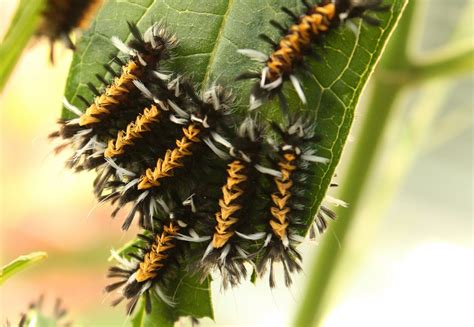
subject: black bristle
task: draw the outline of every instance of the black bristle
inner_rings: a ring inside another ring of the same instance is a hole
[[[134,38],[138,41],[143,43],[144,41],[141,33],[138,28],[136,24],[131,22],[127,22],[128,27]]]
[[[278,47],[278,43],[277,43],[271,39],[268,35],[264,34],[259,34],[259,38],[261,39],[272,46],[273,47],[275,48]]]
[[[77,95],[77,98],[83,102],[87,107],[88,105],[89,107],[90,103],[85,97],[81,95]]]
[[[270,24],[274,27],[278,29],[281,33],[286,34],[288,30],[288,28],[282,25],[278,22],[274,20],[270,20]]]
[[[108,83],[105,79],[105,78],[98,74],[95,74],[96,78],[104,85],[107,85]]]
[[[281,7],[281,10],[285,13],[290,17],[291,17],[294,22],[298,22],[299,20],[298,14],[297,16],[293,11],[292,11],[286,7]]]
[[[237,81],[241,80],[252,79],[259,78],[260,76],[260,74],[255,72],[247,72],[239,74],[236,78]]]
[[[103,66],[106,70],[107,72],[113,76],[117,76],[118,75],[112,67],[108,64],[104,64]],[[106,85],[109,83],[104,84]]]
[[[313,6],[306,0],[301,0],[302,3],[308,10],[312,8]]]
[[[90,82],[88,82],[87,85],[88,87],[92,92],[95,96],[100,96],[101,93],[99,92],[95,86],[95,85]]]

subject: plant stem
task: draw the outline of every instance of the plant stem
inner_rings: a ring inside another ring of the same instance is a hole
[[[432,60],[426,63],[412,65],[410,72],[415,79],[419,81],[426,81],[427,79],[438,78],[442,78],[449,76],[456,75],[460,73],[465,73],[474,70],[474,49],[471,45],[471,47],[443,56],[436,60]]]
[[[27,255],[20,256],[11,262],[7,264],[0,269],[0,286],[7,280],[19,272],[33,265],[46,259],[48,253],[39,251],[38,252],[34,252]]]
[[[352,225],[352,219],[359,206],[358,202],[362,196],[364,188],[368,181],[371,168],[375,162],[377,150],[382,141],[382,136],[390,116],[395,106],[395,102],[399,93],[403,88],[403,84],[400,79],[378,78],[375,74],[376,81],[361,130],[364,132],[359,137],[351,159],[351,165],[342,184],[340,197],[350,204],[349,208],[337,211],[339,219],[330,226],[331,230],[337,237],[326,237],[321,244],[316,259],[312,268],[303,300],[295,319],[294,326],[316,326],[320,325],[329,302],[328,297],[333,276],[345,248],[346,236]],[[402,67],[406,67],[410,65],[406,51],[411,25],[415,10],[414,5],[410,1],[405,9],[403,16],[382,58],[381,67],[384,72],[398,71]]]
[[[44,6],[44,0],[22,0],[19,5],[8,31],[3,41],[0,46],[0,91],[2,91],[21,54],[28,43],[31,37],[36,31],[38,20]]]
[[[331,232],[337,237],[325,237],[322,242],[311,272],[303,300],[296,317],[294,326],[320,326],[329,303],[331,292],[334,287],[333,278],[343,256],[348,250],[348,234],[355,222],[357,212],[361,204],[360,201],[364,195],[372,172],[372,168],[376,164],[379,150],[386,130],[389,126],[390,118],[397,107],[396,103],[399,95],[405,87],[434,78],[440,78],[463,72],[472,71],[474,62],[472,48],[441,57],[428,63],[419,64],[412,62],[407,53],[407,47],[415,16],[415,2],[411,1],[407,6],[402,19],[383,56],[378,70],[374,76],[374,87],[365,117],[351,160],[350,166],[344,179],[341,183],[340,198],[349,203],[349,208],[336,211],[339,219],[331,225]]]
[[[352,224],[352,219],[359,206],[359,199],[366,184],[372,167],[375,161],[377,149],[381,143],[384,130],[394,107],[394,103],[401,88],[381,83],[375,85],[373,97],[370,102],[362,128],[364,132],[359,139],[353,155],[353,160],[345,178],[346,182],[342,184],[340,197],[350,204],[349,208],[337,211],[338,219],[331,225],[332,231],[337,237],[326,237],[319,248],[318,256],[312,270],[306,291],[306,295],[295,322],[294,326],[316,326],[320,323],[327,304],[326,299],[328,287],[331,283],[331,275],[337,265],[345,247],[346,235]],[[359,191],[354,191],[355,187]]]

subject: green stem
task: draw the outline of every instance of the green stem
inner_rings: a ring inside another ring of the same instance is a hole
[[[424,83],[432,79],[440,79],[468,73],[474,71],[474,48],[470,47],[461,50],[433,58],[427,58],[426,62],[420,63],[407,63],[399,68],[384,68],[378,71],[379,77],[394,84],[399,84],[412,85]],[[400,61],[395,64],[399,65]]]
[[[454,139],[468,130],[473,128],[474,122],[472,119],[472,106],[467,106],[454,110],[451,112],[444,115],[442,120],[436,123],[436,132],[424,146],[422,150],[422,154],[427,154],[446,144]]]
[[[406,86],[433,78],[440,78],[472,70],[473,62],[473,48],[430,61],[429,63],[418,64],[411,61],[407,54],[407,46],[409,37],[412,30],[416,11],[415,2],[411,1],[406,8],[404,15],[396,31],[389,44],[380,64],[380,68],[374,76],[375,81],[372,97],[369,101],[368,107],[358,140],[351,159],[351,164],[344,179],[341,183],[340,197],[349,203],[350,207],[346,209],[337,210],[338,220],[331,225],[331,232],[336,237],[325,237],[320,247],[310,275],[303,302],[298,310],[294,326],[320,326],[330,300],[329,298],[334,286],[333,280],[342,257],[348,250],[348,234],[355,222],[357,212],[361,204],[360,202],[365,193],[370,177],[372,169],[377,161],[377,155],[390,119],[396,107],[396,103],[399,95]]]
[[[331,232],[337,237],[325,237],[321,244],[315,261],[311,270],[303,301],[296,316],[294,326],[318,326],[321,322],[329,302],[329,296],[332,279],[345,249],[346,235],[353,223],[352,219],[359,206],[358,203],[363,193],[364,188],[368,181],[370,171],[375,162],[376,153],[381,142],[383,134],[399,93],[404,85],[397,79],[391,79],[375,74],[376,81],[361,130],[363,131],[359,138],[351,159],[351,165],[342,183],[340,197],[350,204],[349,208],[337,211],[339,219],[330,226]],[[406,50],[413,20],[415,16],[415,2],[409,1],[405,9],[402,18],[395,33],[391,39],[380,63],[384,71],[396,71],[408,67],[410,63]]]
[[[11,262],[7,264],[0,269],[0,286],[7,280],[19,272],[33,265],[46,259],[48,254],[45,252],[34,252],[27,255],[23,255],[17,258]]]
[[[442,78],[463,73],[469,72],[474,70],[474,48],[470,47],[458,52],[446,55],[436,60],[431,60],[426,63],[416,64],[411,67],[410,71],[412,76],[416,78],[419,81],[426,81],[427,79],[438,78]]]
[[[377,82],[374,89],[374,95],[369,105],[362,128],[365,132],[361,135],[353,154],[353,160],[345,178],[347,182],[342,185],[340,197],[351,204],[348,209],[338,210],[338,220],[332,224],[331,229],[337,237],[326,237],[321,245],[309,279],[304,300],[297,315],[294,326],[316,326],[321,323],[326,306],[328,287],[331,283],[332,273],[335,269],[345,247],[346,235],[352,225],[352,219],[359,206],[359,202],[362,192],[353,189],[363,190],[368,180],[369,174],[375,161],[377,150],[382,140],[382,135],[393,110],[395,101],[402,87]]]
[[[30,0],[26,1],[22,0],[19,5],[14,17],[11,25],[0,47],[0,91],[2,91],[21,54],[36,30],[40,14],[44,6],[44,0]]]

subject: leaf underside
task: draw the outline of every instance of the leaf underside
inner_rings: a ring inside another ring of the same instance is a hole
[[[90,29],[85,33],[80,41],[71,66],[65,93],[66,98],[80,108],[84,107],[77,96],[81,95],[91,101],[93,97],[87,86],[88,81],[100,86],[94,74],[107,75],[103,64],[110,61],[110,56],[119,54],[110,41],[110,36],[117,36],[123,40],[131,38],[126,21],[136,22],[142,31],[154,22],[161,21],[177,36],[180,42],[173,60],[167,68],[173,71],[190,75],[199,88],[205,88],[217,81],[231,89],[237,97],[238,109],[244,112],[247,106],[252,81],[235,81],[236,76],[246,71],[260,69],[260,65],[237,53],[237,49],[250,48],[269,53],[271,48],[257,37],[262,32],[277,40],[278,32],[267,22],[272,19],[289,24],[289,19],[279,8],[285,6],[299,13],[305,11],[299,0],[127,0],[115,0],[107,2],[99,13]],[[312,70],[310,76],[301,76],[309,103],[305,108],[300,104],[294,91],[288,87],[285,91],[292,111],[305,110],[317,113],[318,134],[322,135],[322,141],[315,146],[319,155],[329,158],[330,164],[319,165],[312,178],[312,187],[308,192],[313,195],[313,202],[309,204],[311,214],[303,218],[307,223],[301,234],[305,233],[311,224],[335,172],[354,117],[354,111],[361,92],[380,55],[386,40],[394,26],[403,4],[403,0],[393,0],[389,11],[376,14],[381,21],[380,27],[368,26],[354,20],[354,29],[342,28],[329,34],[319,52],[323,59],[319,62],[309,59]],[[161,307],[159,316],[175,319],[182,314],[191,314],[200,317],[213,315],[207,288],[195,281],[195,286],[182,288],[183,298],[195,300],[184,310],[181,303],[174,309]],[[279,103],[275,100],[266,104],[259,110],[266,119],[282,120]],[[146,318],[142,319],[137,314],[136,325],[146,325]],[[207,310],[202,310],[197,307],[206,302]],[[68,111],[63,111],[63,118],[70,118]],[[206,291],[192,292],[197,289]],[[189,291],[190,296],[184,296]]]

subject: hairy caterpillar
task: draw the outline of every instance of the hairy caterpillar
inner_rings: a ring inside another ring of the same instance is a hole
[[[141,296],[145,297],[145,308],[147,313],[151,313],[152,307],[151,296],[155,295],[170,307],[175,305],[174,301],[167,294],[169,282],[176,279],[177,269],[181,269],[183,257],[187,255],[189,244],[179,239],[182,232],[195,234],[192,227],[196,222],[196,214],[192,196],[181,203],[175,200],[165,201],[161,197],[158,201],[161,214],[155,217],[153,226],[137,236],[143,241],[134,246],[136,251],[128,253],[122,256],[112,251],[113,256],[119,264],[109,269],[108,277],[119,280],[107,286],[105,291],[110,292],[118,289],[120,296],[113,303],[114,307],[124,300],[128,300],[127,313],[131,314]]]
[[[246,243],[259,239],[264,235],[260,232],[256,232],[252,223],[254,204],[259,184],[258,179],[258,169],[264,168],[259,165],[264,152],[264,128],[252,118],[247,117],[240,126],[234,138],[230,142],[219,135],[213,135],[216,142],[228,149],[229,156],[216,152],[227,164],[225,183],[220,188],[221,192],[217,204],[217,210],[212,215],[212,238],[205,251],[200,263],[200,269],[205,275],[216,268],[221,272],[224,288],[230,285],[235,286],[247,275],[245,263],[250,259],[246,247]],[[275,170],[271,172],[278,174]]]
[[[87,84],[96,96],[91,105],[82,97],[78,97],[88,106],[85,112],[65,101],[65,108],[77,117],[69,120],[60,120],[61,127],[58,132],[52,133],[51,137],[61,137],[68,141],[57,149],[59,150],[70,144],[74,151],[73,157],[68,161],[68,166],[77,170],[92,169],[103,161],[101,157],[109,141],[117,131],[124,128],[130,121],[135,120],[137,114],[151,103],[138,96],[140,93],[135,84],[140,79],[146,80],[153,74],[163,75],[154,71],[162,60],[169,58],[171,49],[177,44],[176,38],[168,33],[160,24],[154,24],[142,35],[134,24],[129,23],[130,31],[134,38],[126,45],[116,37],[112,37],[112,42],[118,49],[130,56],[127,62],[117,58],[113,58],[121,67],[121,73],[116,74],[110,66],[106,66],[107,70],[116,76],[110,84],[98,75],[98,79],[106,86],[102,93],[91,84]]]
[[[280,141],[275,144],[271,160],[271,168],[279,172],[279,176],[271,176],[270,189],[267,193],[270,203],[264,216],[267,224],[264,242],[257,265],[257,270],[260,274],[264,274],[269,266],[270,270],[269,278],[270,286],[274,288],[275,284],[273,270],[274,262],[281,262],[285,273],[285,283],[288,287],[292,283],[291,274],[301,270],[301,257],[295,247],[302,242],[303,238],[299,235],[305,228],[305,222],[301,218],[309,215],[308,199],[305,193],[316,166],[322,164],[327,164],[329,159],[316,155],[314,147],[320,140],[315,133],[315,127],[314,118],[301,116],[291,117],[287,126],[283,128],[274,123],[273,128],[277,133]],[[327,226],[327,218],[336,219],[335,214],[327,207],[323,205],[314,218],[314,224],[320,233],[323,233]],[[341,205],[344,202],[327,197],[327,201]],[[312,230],[309,234],[315,234]]]
[[[112,170],[106,172],[100,176],[96,184],[96,193],[101,201],[109,200],[116,204],[117,208],[113,213],[114,217],[125,204],[132,202],[133,206],[123,225],[123,229],[128,229],[137,212],[142,216],[141,223],[146,225],[150,221],[157,196],[161,195],[170,186],[176,186],[178,176],[182,177],[183,183],[177,183],[191,190],[194,180],[190,174],[203,173],[197,162],[202,159],[206,159],[204,154],[209,153],[203,144],[211,144],[210,137],[212,133],[220,130],[220,126],[226,126],[232,104],[232,97],[222,86],[213,86],[199,97],[189,83],[183,82],[176,90],[184,89],[182,105],[174,101],[161,102],[169,111],[169,119],[176,124],[181,127],[176,139],[164,150],[158,155],[158,159],[153,159],[152,167],[134,166],[129,168],[119,167],[115,170],[121,172],[120,176],[114,176]],[[156,98],[153,94],[145,85],[141,84],[140,88],[147,97]]]
[[[77,28],[85,29],[89,24],[98,8],[102,4],[102,0],[48,0],[45,8],[43,12],[43,18],[37,30],[37,34],[48,38],[50,42],[50,58],[51,62],[54,62],[54,43],[58,40],[62,40],[68,48],[75,50],[75,46],[70,37],[70,33]]]
[[[287,105],[281,92],[285,81],[290,80],[302,102],[306,104],[306,98],[301,83],[295,74],[298,69],[303,66],[305,57],[312,55],[317,57],[313,48],[314,43],[321,41],[324,36],[347,20],[354,18],[361,18],[369,24],[376,25],[379,21],[366,13],[371,11],[376,12],[387,10],[387,6],[382,5],[383,0],[325,0],[313,5],[306,0],[302,0],[307,12],[299,15],[285,7],[281,9],[291,17],[292,21],[291,25],[287,27],[273,20],[269,22],[281,32],[282,38],[276,41],[264,34],[260,35],[262,39],[270,44],[274,50],[268,55],[252,49],[241,49],[237,51],[265,65],[260,72],[250,72],[242,74],[238,79],[257,79],[258,83],[254,87],[250,99],[250,110],[260,107],[264,100],[279,94],[285,107]]]
[[[79,126],[87,126],[98,123],[110,114],[114,110],[116,105],[121,103],[131,90],[136,88],[133,82],[139,79],[144,79],[147,73],[156,69],[157,64],[162,60],[169,58],[170,50],[175,47],[177,41],[175,37],[171,35],[159,24],[154,24],[142,35],[136,25],[129,23],[129,27],[134,39],[127,44],[123,43],[118,37],[112,37],[112,43],[122,52],[130,56],[129,60],[123,65],[121,75],[113,80],[112,84],[108,85],[103,93],[96,97],[94,101],[86,110],[79,120]]]

